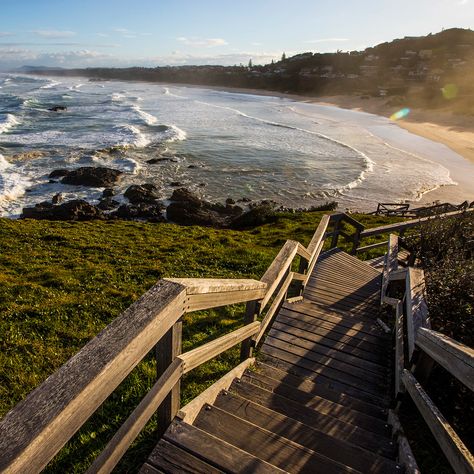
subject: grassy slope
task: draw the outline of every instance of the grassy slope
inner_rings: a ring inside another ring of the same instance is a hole
[[[95,222],[77,223],[0,220],[0,417],[4,414],[150,287],[161,277],[245,277],[259,279],[286,240],[293,239],[308,244],[323,212],[279,216],[277,222],[246,231],[217,230],[199,227],[182,227],[171,224],[148,224],[129,222]],[[152,356],[140,364],[65,448],[49,467],[49,472],[82,472],[152,385],[156,373]],[[242,324],[242,306],[233,306],[218,310],[194,313],[185,317],[182,350],[188,350],[235,328]],[[190,399],[237,362],[237,350],[232,350],[190,373],[183,382],[183,403]],[[121,465],[120,472],[135,468],[154,444],[152,433],[155,426],[152,420]],[[391,219],[370,216],[355,216],[369,227],[395,221]]]

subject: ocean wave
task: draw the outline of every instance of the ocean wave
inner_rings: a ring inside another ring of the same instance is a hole
[[[175,125],[157,125],[153,127],[160,132],[159,138],[153,140],[153,143],[166,141],[167,142],[182,141],[186,140],[187,136],[186,132]]]
[[[146,147],[152,141],[142,133],[138,127],[128,124],[116,126],[113,129],[114,142],[113,145],[118,146],[132,146],[140,148]]]
[[[154,125],[157,123],[158,119],[154,116],[147,112],[143,110],[138,106],[133,104],[132,108],[136,113],[144,122],[145,124],[150,125]]]
[[[25,179],[21,174],[12,170],[13,165],[10,163],[0,154],[0,210],[2,203],[9,201],[14,201],[25,193],[26,188],[31,184],[29,180]]]
[[[55,81],[54,80],[40,87],[39,89],[50,89],[55,87],[61,84],[61,82]]]
[[[6,113],[8,114],[0,114],[0,134],[7,132],[10,129],[16,125],[19,125],[21,122],[12,114]]]

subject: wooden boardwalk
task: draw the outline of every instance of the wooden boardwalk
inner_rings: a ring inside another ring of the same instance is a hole
[[[254,366],[246,370],[240,378],[235,379],[229,389],[220,391],[212,405],[205,404],[191,425],[176,417],[142,469],[141,473],[217,473],[226,472],[267,473],[290,472],[313,473],[387,473],[404,472],[395,460],[398,448],[392,438],[392,428],[388,422],[391,380],[390,371],[391,340],[376,321],[380,311],[381,271],[338,249],[322,253],[307,283],[301,301],[282,305],[268,332]]]

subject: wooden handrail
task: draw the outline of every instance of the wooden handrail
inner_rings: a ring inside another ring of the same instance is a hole
[[[85,346],[72,358],[9,412],[5,416],[0,422],[0,472],[40,472],[63,446],[125,378],[181,316],[186,292],[184,287],[174,282],[160,281]]]
[[[470,389],[474,392],[474,349],[458,342],[441,333],[422,327],[417,330],[416,345],[438,363]]]
[[[454,470],[458,474],[472,474],[474,471],[474,458],[468,449],[457,435],[451,426],[443,416],[427,394],[411,373],[405,369],[402,375],[402,379],[405,386],[415,404],[434,436]]]

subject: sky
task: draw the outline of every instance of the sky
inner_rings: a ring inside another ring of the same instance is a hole
[[[0,70],[7,70],[25,65],[71,67],[111,66],[115,67],[199,64],[247,64],[251,58],[254,64],[264,64],[281,57],[283,51],[288,56],[306,51],[323,52],[361,50],[377,44],[406,36],[420,36],[454,27],[474,29],[474,0],[210,0],[0,0]]]

